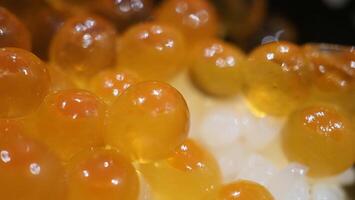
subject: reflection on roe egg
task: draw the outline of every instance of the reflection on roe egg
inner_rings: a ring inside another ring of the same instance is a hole
[[[23,199],[30,200],[47,200],[45,199],[61,200],[66,198],[65,178],[64,171],[60,161],[47,147],[37,141],[30,138],[25,135],[25,131],[18,121],[0,120],[0,191],[2,199],[13,200]]]
[[[218,166],[213,157],[202,147],[194,141],[188,139],[176,149],[171,157],[166,160],[148,164],[144,164],[140,166],[140,170],[151,187],[153,199],[159,200],[163,200],[167,199],[172,200],[214,200],[218,188],[221,182],[221,180]],[[177,187],[179,191],[177,192]]]
[[[289,37],[298,31],[290,28],[288,20],[276,13],[266,16],[267,0],[17,0],[1,0],[0,15],[0,105],[0,199],[9,200],[120,200],[225,200],[229,199],[266,200],[344,200],[348,198],[345,191],[355,183],[354,155],[355,135],[353,124],[355,117],[355,47],[332,44],[307,43],[302,46],[280,39]],[[28,51],[32,50],[37,55],[48,60],[47,65]],[[256,44],[255,50],[248,49]]]
[[[124,200],[137,200],[139,190],[139,186],[137,173],[128,159],[121,155],[118,151],[111,149],[112,150],[104,149],[90,149],[82,152],[76,155],[68,164],[68,179],[69,186],[68,191],[69,200],[85,199],[90,200],[100,200],[98,199],[113,200],[117,199]]]
[[[116,59],[116,32],[114,28],[109,22],[102,18],[94,15],[79,15],[81,16],[76,16],[69,19],[64,23],[55,35],[51,43],[49,57],[51,62],[61,68],[74,78],[75,81],[82,84],[99,71],[110,67],[114,67]]]
[[[188,134],[189,124],[189,111],[183,96],[174,88],[168,84],[162,82],[148,81],[136,84],[127,89],[122,95],[118,97],[114,104],[109,108],[108,131],[105,135],[105,142],[120,149],[120,150],[133,159],[142,162],[148,162],[160,160],[169,157],[177,146],[184,142]]]
[[[177,75],[185,66],[185,53],[186,55],[185,41],[183,36],[178,29],[172,26],[156,22],[147,22],[132,26],[126,31],[120,39],[120,47],[118,57],[118,70],[129,70],[138,74],[144,80],[160,80],[164,81],[169,80]]]
[[[36,130],[33,136],[47,145],[65,161],[67,161],[72,157],[84,149],[103,145],[103,136],[105,129],[106,105],[96,96],[88,91],[76,89],[70,90],[62,90],[48,95],[35,117],[35,122]]]
[[[197,40],[201,40],[201,38],[209,37],[217,35],[219,26],[218,21],[217,14],[215,8],[206,0],[165,0],[156,11],[156,19],[157,21],[169,24],[181,30],[189,42],[194,42]]]
[[[282,134],[283,149],[286,155],[291,162],[299,162],[309,167],[309,175],[313,177],[324,177],[338,174],[352,166],[354,162],[354,153],[355,133],[351,124],[346,115],[340,110],[328,105],[313,105],[297,110],[290,116]]]
[[[1,48],[6,47],[14,47],[24,49],[30,51],[31,49],[31,35],[29,31],[26,27],[16,16],[6,9],[2,7],[0,7],[0,31],[1,35],[0,40],[0,46]]]
[[[217,39],[211,38],[196,43],[190,53],[190,73],[193,80],[199,88],[210,95],[223,96],[233,96],[240,93],[243,82],[243,77],[240,62],[246,58],[243,51],[227,43]]]
[[[49,90],[50,84],[50,79],[47,67],[40,59],[30,52],[22,49],[14,48],[1,48],[0,51],[0,118],[11,118],[22,117],[28,115],[36,110],[42,102]]]
[[[218,196],[218,200],[274,200],[274,198],[270,192],[263,186],[257,183],[255,183],[250,181],[242,180],[241,180],[236,182],[225,185],[220,189]]]
[[[105,70],[95,75],[90,82],[90,88],[92,92],[93,92],[103,99],[106,103],[110,105],[114,103],[114,102],[117,98],[119,96],[132,85],[137,83],[140,82],[141,78],[135,73],[128,71]]]

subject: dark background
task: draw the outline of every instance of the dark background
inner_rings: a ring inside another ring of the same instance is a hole
[[[347,2],[344,6],[337,8],[329,6],[326,2],[326,0],[269,0],[269,13],[279,13],[283,16],[287,17],[295,25],[298,30],[299,37],[298,40],[299,43],[314,42],[319,42],[336,43],[350,45],[355,45],[355,0],[347,0]]]

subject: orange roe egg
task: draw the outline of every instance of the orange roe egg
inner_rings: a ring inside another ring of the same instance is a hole
[[[70,161],[68,169],[69,196],[68,200],[76,200],[80,199],[93,200],[137,200],[139,191],[139,183],[137,174],[130,161],[114,150],[94,149],[95,150],[86,151],[78,154]]]
[[[133,158],[143,162],[158,160],[166,158],[173,152],[175,148],[183,142],[187,137],[189,125],[189,112],[185,101],[181,94],[173,87],[165,83],[150,81],[152,82],[144,82],[133,85],[129,88],[120,96],[117,99],[109,111],[108,132],[105,137],[105,142],[118,148]]]
[[[122,29],[133,23],[141,21],[148,17],[153,7],[153,0],[119,0],[121,1],[113,0],[94,0],[93,4],[93,9],[98,11],[101,14],[107,17],[115,22],[116,26]]]
[[[345,115],[333,107],[320,105],[321,106],[311,106],[297,110],[290,117],[284,129],[282,137],[283,143],[283,148],[286,155],[291,162],[298,162],[309,167],[309,176],[321,177],[334,175],[343,171],[352,166],[354,162],[355,144],[355,133],[349,120]]]
[[[181,30],[186,37],[190,42],[194,42],[204,37],[216,36],[218,32],[218,22],[216,10],[214,8],[207,0],[165,0],[162,4],[157,10],[156,15],[156,19],[157,21],[169,24]]]
[[[83,15],[70,18],[64,24],[57,32],[52,41],[50,49],[50,61],[54,64],[60,67],[79,82],[84,82],[98,72],[103,69],[114,66],[116,55],[116,40],[115,35],[116,33],[114,28],[110,23],[99,17]]]
[[[179,31],[169,26],[156,23],[143,23],[131,27],[121,38],[119,56],[118,60],[119,64],[119,69],[130,70],[136,72],[145,80],[167,80],[171,78],[184,67],[185,51],[185,45],[183,37]]]
[[[187,140],[177,148],[171,158],[156,163],[144,164],[140,167],[141,171],[151,188],[153,195],[153,199],[159,200],[163,200],[167,199],[172,200],[213,200],[216,195],[218,188],[221,183],[220,173],[218,165],[212,156],[204,149],[192,140]]]
[[[13,122],[5,120],[0,120],[0,187],[1,199],[12,200],[26,199],[27,200],[49,200],[47,199],[59,200],[66,199],[66,188],[64,178],[64,171],[59,161],[56,156],[49,152],[47,148],[39,143],[23,135],[23,130],[18,126],[17,121]]]
[[[208,39],[201,42],[197,43],[192,51],[191,56],[191,71],[192,77],[196,83],[201,89],[210,94],[222,96],[227,96],[234,95],[239,92],[242,86],[243,81],[242,80],[243,77],[241,68],[240,61],[245,59],[245,55],[241,50],[226,43],[217,39]]]
[[[103,145],[103,139],[102,137],[105,130],[105,118],[106,106],[96,96],[89,92],[82,90],[62,90],[47,96],[36,117],[36,122],[37,135],[34,135],[46,144],[64,160],[66,161],[83,149]]]
[[[314,75],[313,79],[317,88],[324,92],[348,91],[354,83],[355,73],[355,52],[354,48],[336,45],[324,44],[307,44],[302,48],[305,54],[311,62]]]
[[[283,72],[293,73],[299,76],[304,79],[308,78],[310,75],[310,69],[308,61],[303,53],[302,49],[296,45],[289,42],[281,41],[279,42],[274,42],[263,45],[257,48],[251,52],[249,58],[253,60],[259,60],[268,61],[276,63],[280,65],[280,70],[285,71]]]
[[[0,53],[0,118],[13,117],[21,117],[30,113],[37,109],[42,102],[49,89],[50,83],[50,78],[46,66],[41,60],[31,53],[23,49],[11,48],[1,48]]]
[[[91,90],[100,97],[108,104],[111,105],[117,98],[119,96],[127,89],[132,85],[137,83],[140,81],[140,77],[134,73],[133,72],[123,71],[105,70],[95,76],[91,81]]]
[[[309,96],[310,75],[311,73],[307,61],[300,48],[292,43],[284,42],[274,42],[259,47],[250,54],[248,61],[244,63],[245,66],[243,67],[245,79],[245,84],[244,91],[249,102],[253,107],[262,112],[273,115],[282,116],[289,114],[293,110]]]
[[[274,199],[270,192],[263,186],[257,183],[256,183],[249,181],[242,180],[237,182],[228,184],[229,185],[225,185],[219,190],[218,200],[274,200]]]
[[[23,23],[13,14],[6,9],[2,7],[0,7],[0,30],[1,34],[0,41],[0,47],[15,47],[24,49],[29,50],[31,50],[31,37],[30,33]]]
[[[314,84],[311,99],[314,102],[326,102],[338,105],[352,115],[355,113],[355,104],[353,103],[355,99],[355,93],[353,92],[355,89],[355,72],[354,68],[355,64],[355,50],[351,47],[327,44],[307,44],[302,47],[305,54],[311,62],[312,76],[312,80]]]

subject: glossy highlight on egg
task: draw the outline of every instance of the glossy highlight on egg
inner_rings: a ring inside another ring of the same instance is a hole
[[[0,199],[9,200],[262,200],[351,200],[351,188],[355,183],[355,47],[346,44],[316,43],[304,39],[299,25],[279,13],[268,12],[269,0],[19,0],[1,0],[0,5]]]

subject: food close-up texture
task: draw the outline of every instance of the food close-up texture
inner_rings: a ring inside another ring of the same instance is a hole
[[[355,19],[355,5],[351,1],[329,0],[309,2],[269,0],[5,0],[0,0],[0,200],[355,200]]]

